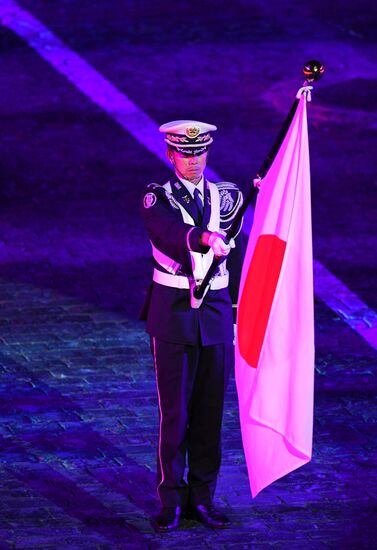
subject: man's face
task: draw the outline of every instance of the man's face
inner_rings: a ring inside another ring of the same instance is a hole
[[[176,172],[184,178],[195,184],[199,182],[203,174],[206,165],[208,153],[207,151],[199,155],[189,155],[172,150],[168,150],[167,153],[169,159],[175,167]]]

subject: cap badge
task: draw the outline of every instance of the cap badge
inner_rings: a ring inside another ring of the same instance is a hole
[[[200,131],[200,128],[198,127],[187,127],[185,131],[186,136],[193,139],[194,138],[195,138],[199,135]]]

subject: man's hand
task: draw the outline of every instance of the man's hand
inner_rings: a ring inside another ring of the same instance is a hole
[[[235,247],[235,243],[233,239],[230,240],[229,244],[225,243],[224,238],[224,234],[217,232],[203,232],[201,239],[202,244],[210,247],[213,251],[215,256],[220,257],[227,256],[231,249]]]

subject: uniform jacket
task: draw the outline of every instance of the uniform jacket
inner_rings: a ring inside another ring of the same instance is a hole
[[[190,304],[190,290],[175,288],[152,282],[140,317],[147,320],[147,333],[159,339],[176,343],[192,345],[209,345],[231,341],[233,337],[233,317],[232,302],[236,305],[243,254],[242,238],[240,234],[236,239],[236,245],[227,258],[227,266],[230,276],[229,288],[208,291],[199,309],[193,309]],[[211,199],[208,181],[204,181],[204,210],[202,218],[194,201],[184,185],[177,180],[164,185],[150,184],[145,191],[142,203],[142,214],[152,246],[163,254],[170,258],[179,265],[177,274],[192,276],[192,264],[189,250],[206,254],[210,249],[199,244],[201,233],[206,230],[211,216]],[[220,212],[219,227],[224,230],[230,227],[232,221],[242,202],[242,195],[235,184],[227,182],[216,183],[220,198]],[[194,224],[184,222],[179,204],[189,214]],[[154,259],[154,267],[160,271],[165,271],[164,267]]]

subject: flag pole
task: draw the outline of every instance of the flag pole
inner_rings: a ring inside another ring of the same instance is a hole
[[[269,152],[257,173],[256,180],[260,180],[265,177],[276,156],[289,128],[295,114],[299,103],[299,98],[296,97],[288,114]],[[225,236],[225,242],[229,242],[236,235],[241,221],[248,207],[252,201],[256,192],[257,186],[250,189],[243,203],[239,209],[232,223]],[[195,288],[193,292],[194,297],[197,301],[202,299],[222,259],[221,257],[215,257],[200,285]],[[303,71],[305,78],[304,87],[318,80],[323,76],[324,70],[324,66],[319,62],[314,60],[307,62],[304,66]]]

